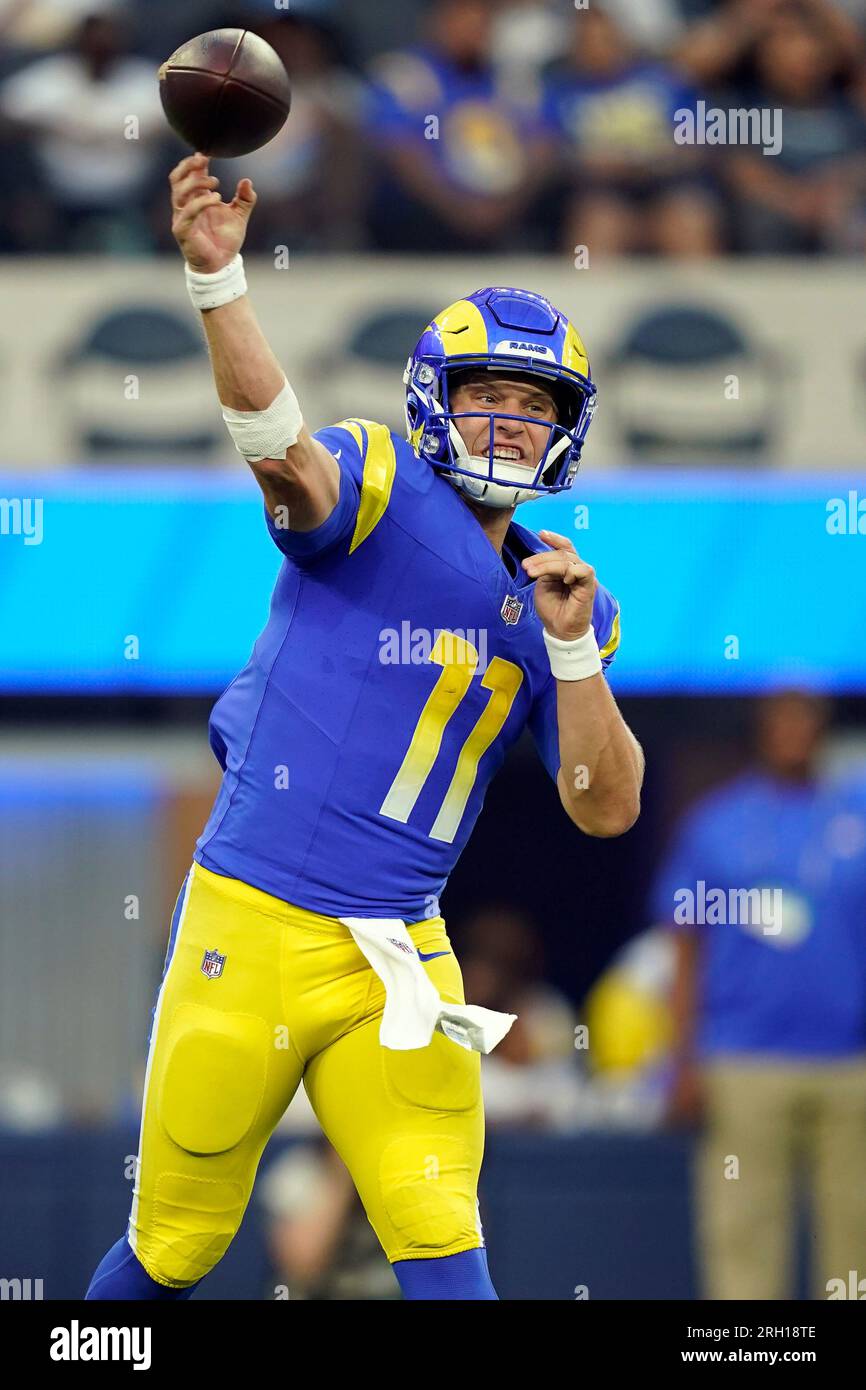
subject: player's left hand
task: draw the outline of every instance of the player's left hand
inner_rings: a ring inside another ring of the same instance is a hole
[[[523,568],[535,582],[535,609],[547,632],[557,639],[571,641],[583,636],[590,628],[597,583],[594,569],[581,559],[569,539],[559,534],[543,530],[539,534],[541,539],[554,549],[528,557],[522,561]]]

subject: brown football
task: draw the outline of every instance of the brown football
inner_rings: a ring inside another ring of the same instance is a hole
[[[214,157],[229,158],[242,156],[267,144],[283,126],[291,107],[291,85],[284,66],[276,51],[263,39],[247,30],[224,28],[204,33],[182,45],[159,69],[160,97],[169,123],[180,138],[196,150]]]

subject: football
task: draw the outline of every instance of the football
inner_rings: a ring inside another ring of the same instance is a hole
[[[212,157],[231,158],[245,155],[267,144],[283,126],[291,108],[291,86],[287,72],[277,53],[265,40],[245,29],[222,28],[199,35],[182,45],[159,68],[160,99],[167,118],[175,133],[194,149]]]

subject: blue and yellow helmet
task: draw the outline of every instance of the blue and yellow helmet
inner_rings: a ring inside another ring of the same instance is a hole
[[[514,288],[491,287],[460,300],[436,316],[420,338],[405,370],[407,436],[418,454],[463,492],[488,506],[506,507],[570,487],[578,469],[584,442],[595,408],[596,392],[583,342],[570,320],[542,295]],[[518,420],[538,426],[538,418],[483,412],[491,418],[487,456],[471,455],[454,421],[483,413],[451,410],[451,399],[457,374],[487,370],[499,376],[510,374],[540,378],[556,400],[558,423],[548,425],[550,438],[533,472],[521,464],[496,462],[493,436],[497,420]]]

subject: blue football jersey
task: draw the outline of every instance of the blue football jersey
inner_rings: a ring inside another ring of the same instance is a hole
[[[802,1057],[861,1054],[866,1048],[866,789],[862,777],[841,782],[789,783],[753,769],[708,795],[686,815],[658,875],[652,900],[657,919],[694,934],[700,943],[698,1051],[704,1056],[744,1053],[762,1053]],[[773,903],[772,931],[752,911],[723,912],[717,921],[677,923],[676,907],[686,889],[695,894],[702,882],[704,891],[721,890],[727,902],[731,894],[756,889],[779,896]]]
[[[516,190],[528,178],[534,141],[547,129],[537,100],[505,90],[492,66],[462,67],[432,48],[418,47],[396,55],[383,55],[376,64],[367,96],[367,130],[377,149],[416,147],[450,189],[487,198]],[[436,138],[431,138],[429,113],[437,113]]]
[[[554,780],[559,767],[556,690],[522,557],[546,548],[533,533],[512,522],[501,557],[458,492],[416,455],[410,444],[376,422],[350,420],[316,433],[341,468],[339,499],[329,519],[309,533],[281,529],[266,512],[267,527],[285,557],[273,594],[269,618],[248,663],[217,702],[210,721],[210,743],[225,773],[221,789],[195,855],[200,864],[306,909],[332,916],[363,915],[418,920],[438,914],[438,898],[480,812],[487,786],[527,725]],[[619,611],[612,596],[599,585],[592,619],[605,666],[619,643]]]

